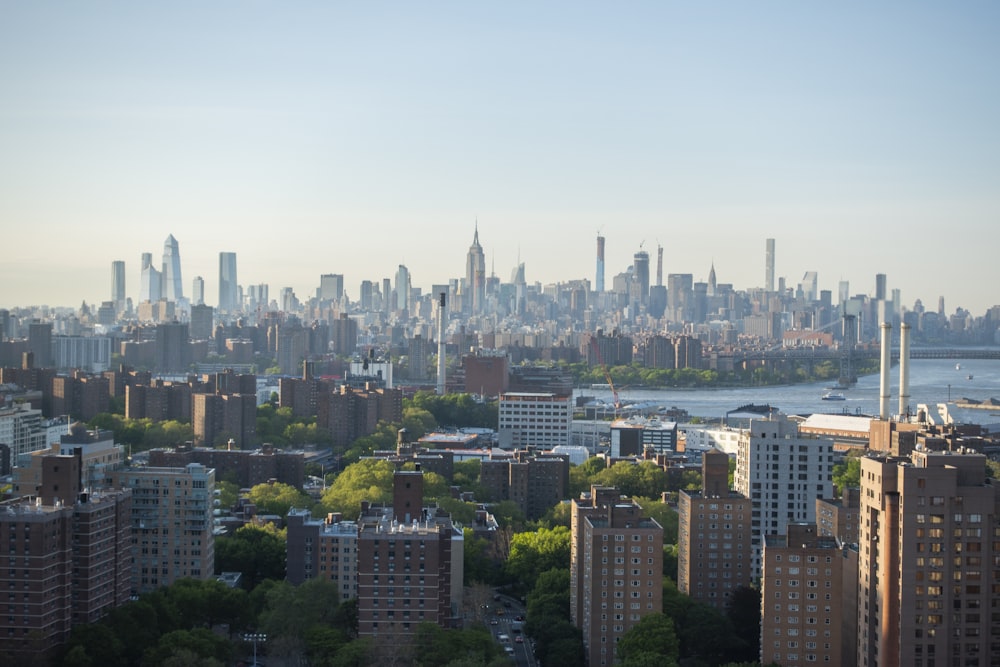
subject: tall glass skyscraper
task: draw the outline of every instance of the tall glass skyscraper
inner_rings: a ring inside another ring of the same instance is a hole
[[[644,305],[648,303],[650,281],[649,266],[649,255],[645,250],[640,250],[634,254],[633,262],[634,272],[634,281],[633,283],[635,292],[634,296],[638,302]]]
[[[183,293],[181,271],[181,264],[178,243],[171,233],[165,241],[162,264],[162,297],[168,301],[177,302],[183,300]]]
[[[152,265],[152,257],[151,253],[142,253],[141,258],[141,276],[139,302],[155,302],[161,299],[162,291],[161,272]]]
[[[767,292],[774,292],[775,288],[775,239],[769,237],[766,241],[766,255],[765,260],[766,264],[765,271],[765,288]]]
[[[218,310],[225,312],[234,312],[238,310],[237,267],[236,253],[232,252],[219,252],[219,293]]]
[[[124,310],[126,303],[126,298],[125,287],[126,283],[125,270],[125,262],[121,260],[114,260],[112,264],[111,300],[115,308],[116,314]]]

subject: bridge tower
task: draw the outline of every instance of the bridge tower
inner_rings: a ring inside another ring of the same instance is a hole
[[[857,382],[857,377],[853,367],[853,360],[856,342],[858,338],[857,325],[857,317],[846,313],[843,317],[843,332],[841,344],[840,371],[839,384],[844,387],[851,386]]]

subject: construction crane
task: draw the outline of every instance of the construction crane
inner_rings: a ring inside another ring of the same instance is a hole
[[[612,392],[614,409],[614,417],[617,419],[621,404],[619,396],[613,382],[612,377],[600,351],[597,336],[592,336],[590,342],[598,362],[606,379],[608,385]]]

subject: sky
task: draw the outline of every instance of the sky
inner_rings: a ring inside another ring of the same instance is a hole
[[[640,247],[651,254],[664,247],[664,273],[690,273],[703,282],[714,262],[718,281],[742,288],[763,287],[765,238],[776,238],[776,273],[794,287],[806,271],[818,271],[820,290],[848,280],[852,294],[874,294],[875,274],[884,272],[908,309],[917,298],[933,309],[942,295],[949,313],[962,306],[977,315],[1000,302],[1000,2],[935,2],[410,2],[30,2],[0,1],[0,307],[97,303],[110,299],[111,261],[126,261],[128,296],[138,299],[141,252],[151,252],[158,265],[169,233],[179,241],[185,296],[195,276],[204,277],[207,303],[216,304],[219,251],[237,252],[240,284],[268,283],[272,297],[288,286],[303,300],[314,295],[321,273],[344,273],[348,296],[357,299],[359,282],[390,277],[405,263],[418,288],[462,276],[476,224],[489,268],[506,282],[520,257],[530,284],[595,278],[595,236],[607,237],[606,282],[627,268]]]

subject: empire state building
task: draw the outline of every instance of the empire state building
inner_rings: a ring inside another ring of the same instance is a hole
[[[467,256],[466,287],[469,295],[462,300],[471,315],[483,312],[485,300],[485,256],[478,238],[478,224],[477,222],[473,242],[469,249]]]

